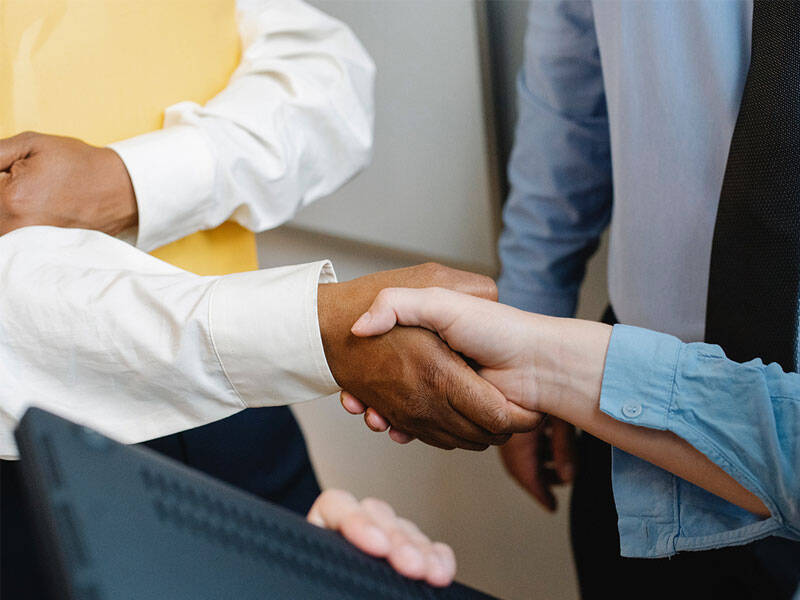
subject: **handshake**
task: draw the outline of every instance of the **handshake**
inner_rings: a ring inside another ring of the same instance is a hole
[[[342,389],[341,400],[345,409],[354,414],[365,413],[365,421],[372,430],[385,431],[400,444],[416,438],[437,448],[483,450],[491,444],[503,444],[512,433],[534,430],[568,388],[598,395],[610,327],[595,324],[596,330],[580,333],[581,344],[597,344],[597,361],[586,361],[585,347],[573,350],[561,341],[569,339],[570,321],[538,316],[496,303],[497,289],[490,278],[427,263],[416,267],[378,273],[343,283],[320,285],[318,300],[319,319],[325,354],[334,377]]]

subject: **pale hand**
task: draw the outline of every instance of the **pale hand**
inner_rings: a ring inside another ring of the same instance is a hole
[[[449,585],[453,580],[457,568],[454,553],[448,545],[430,541],[412,521],[398,517],[388,503],[370,497],[359,501],[348,492],[332,489],[324,492],[318,497],[308,514],[307,519],[312,524],[339,532],[352,544],[369,555],[386,559],[395,570],[408,578],[425,581],[431,585],[439,587]]]
[[[359,337],[381,335],[397,325],[423,327],[436,333],[455,351],[477,363],[479,374],[493,384],[510,401],[531,411],[549,412],[558,405],[565,390],[591,396],[599,395],[606,349],[610,335],[610,327],[600,324],[567,319],[557,319],[524,312],[511,307],[438,288],[422,289],[386,289],[379,294],[367,312],[353,325],[352,332]],[[367,410],[366,421],[373,430],[382,430],[390,422],[374,411]],[[342,403],[349,412],[359,412],[363,407],[355,397],[343,393]],[[397,431],[389,434],[397,441],[407,441],[408,437]]]

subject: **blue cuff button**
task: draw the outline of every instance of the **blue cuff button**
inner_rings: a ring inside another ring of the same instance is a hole
[[[622,407],[622,412],[625,417],[630,418],[635,418],[641,415],[642,411],[642,406],[639,404],[627,404]]]

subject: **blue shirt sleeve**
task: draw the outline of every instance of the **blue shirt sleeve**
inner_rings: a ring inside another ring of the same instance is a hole
[[[742,364],[728,360],[719,346],[700,343],[685,344],[673,336],[618,324],[613,331],[606,360],[600,403],[601,410],[617,420],[644,427],[671,431],[692,445],[742,485],[761,499],[772,515],[764,520],[647,462],[614,448],[612,458],[612,476],[622,555],[636,557],[664,557],[682,550],[699,550],[746,543],[773,534],[800,541],[800,373],[784,373],[778,364],[765,365],[758,359]]]
[[[572,316],[575,311],[578,290],[584,275],[586,262],[596,248],[599,237],[609,222],[611,207],[611,170],[609,133],[602,73],[591,4],[586,1],[531,2],[525,45],[525,60],[517,81],[519,114],[508,172],[511,189],[503,214],[504,228],[499,245],[502,271],[498,284],[500,301],[525,310],[559,316]]]

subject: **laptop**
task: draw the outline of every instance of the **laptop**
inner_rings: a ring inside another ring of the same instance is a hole
[[[339,534],[313,526],[299,516],[142,447],[125,446],[94,431],[37,408],[28,409],[15,432],[31,509],[36,516],[44,562],[48,565],[58,597],[73,600],[154,600],[375,599],[488,600],[490,596],[456,583],[447,588],[437,588],[399,576],[385,561],[365,555],[345,541]]]

